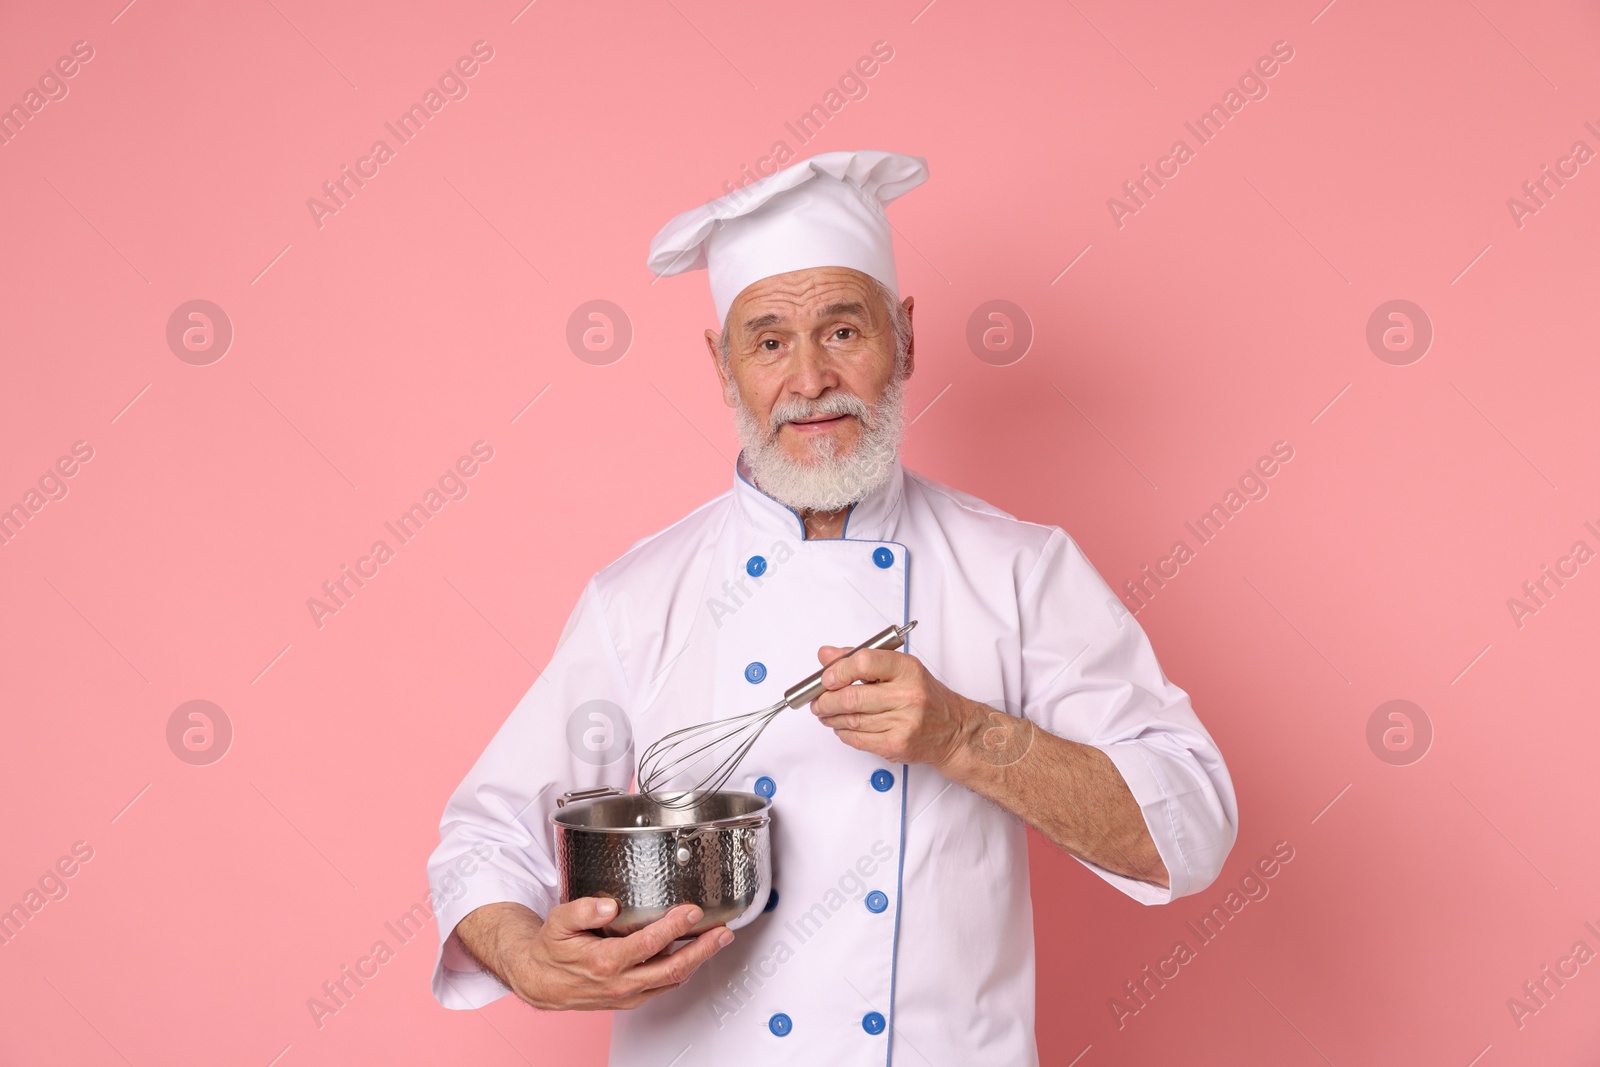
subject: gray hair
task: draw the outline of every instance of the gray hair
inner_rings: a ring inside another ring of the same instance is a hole
[[[911,317],[893,291],[877,278],[868,276],[868,280],[875,295],[883,304],[891,321],[896,351],[896,377],[903,373],[912,337]],[[729,369],[731,354],[731,308],[729,318],[724,323],[718,342],[718,351],[722,368],[725,372]]]

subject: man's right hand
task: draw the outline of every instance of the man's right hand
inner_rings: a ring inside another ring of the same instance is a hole
[[[506,902],[480,906],[461,920],[454,932],[468,953],[524,1001],[538,1008],[557,1010],[598,1010],[627,1009],[680,986],[709,958],[732,941],[735,935],[724,927],[713,927],[670,955],[664,951],[701,919],[701,909],[692,905],[678,906],[658,921],[626,937],[601,937],[592,932],[615,918],[617,902],[604,898],[581,898],[553,907],[544,920],[523,905]]]

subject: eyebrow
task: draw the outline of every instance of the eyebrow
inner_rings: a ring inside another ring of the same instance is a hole
[[[858,301],[840,301],[828,305],[820,309],[819,316],[825,318],[846,315],[864,316],[867,310],[865,305]],[[745,321],[744,327],[748,330],[756,330],[784,322],[784,317],[773,311]]]
[[[825,318],[846,315],[864,316],[867,310],[865,305],[858,301],[848,301],[844,302],[836,302],[821,309],[820,315]]]

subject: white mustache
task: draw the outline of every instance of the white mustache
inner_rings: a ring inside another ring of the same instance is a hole
[[[775,436],[786,423],[823,416],[849,415],[858,418],[865,426],[870,424],[870,410],[864,401],[851,393],[833,392],[813,400],[794,398],[781,402],[773,409],[769,418],[770,433]]]
[[[797,396],[774,406],[766,427],[741,400],[735,411],[735,421],[755,485],[789,507],[833,512],[864,497],[892,475],[902,434],[903,396],[901,375],[895,376],[876,405],[869,406],[859,397],[841,391],[810,400]],[[862,433],[847,455],[839,456],[831,435],[806,435],[810,461],[789,457],[777,438],[784,421],[821,415],[853,415],[862,421]]]

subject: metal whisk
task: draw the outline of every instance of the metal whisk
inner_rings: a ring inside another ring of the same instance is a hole
[[[891,625],[864,643],[849,650],[785,692],[782,699],[765,709],[669,732],[646,749],[639,762],[637,776],[640,793],[668,808],[682,807],[694,803],[697,793],[718,791],[728,781],[773,718],[785,708],[800,709],[823,693],[821,678],[827,667],[865,648],[895,650],[903,646],[905,635],[917,624],[915,619],[900,627]],[[665,790],[667,781],[687,776],[695,781],[685,789]]]

